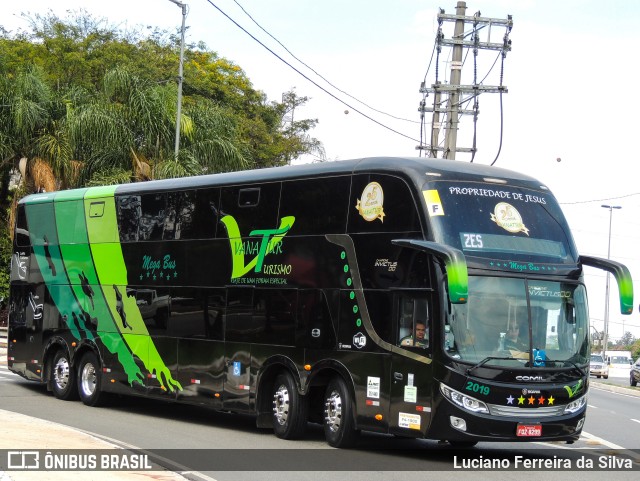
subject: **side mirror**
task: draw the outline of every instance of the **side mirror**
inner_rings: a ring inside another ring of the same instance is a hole
[[[429,253],[444,262],[447,275],[447,283],[449,294],[449,299],[452,304],[465,304],[468,299],[468,271],[465,257],[462,251],[448,246],[439,244],[434,242],[414,239],[397,239],[390,242],[395,245],[410,248]]]

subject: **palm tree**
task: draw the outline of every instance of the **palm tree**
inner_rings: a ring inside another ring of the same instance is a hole
[[[246,168],[248,155],[232,125],[211,101],[203,99],[196,105],[184,107],[181,119],[182,147],[177,160],[174,156],[174,124],[177,94],[175,86],[155,84],[141,79],[126,69],[118,67],[105,74],[103,90],[90,101],[71,109],[67,118],[67,127],[76,158],[82,159],[86,162],[83,174],[83,182],[91,182],[106,172],[121,181],[126,172],[133,173],[133,177],[139,180],[197,175],[206,172]]]
[[[55,109],[56,100],[53,93],[44,80],[42,72],[36,67],[30,66],[13,76],[5,75],[0,80],[0,156],[1,160],[0,169],[3,174],[2,194],[6,194],[9,178],[8,174],[19,168],[25,183],[34,182],[30,175],[36,166],[40,145],[38,141],[40,136],[51,127]],[[35,185],[36,189],[42,185]]]

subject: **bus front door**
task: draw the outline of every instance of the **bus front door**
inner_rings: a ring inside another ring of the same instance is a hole
[[[395,303],[395,320],[394,325],[397,329],[396,344],[392,357],[392,364],[390,374],[390,386],[391,384],[389,427],[391,433],[412,437],[420,437],[426,432],[430,419],[432,397],[433,373],[431,359],[432,332],[430,321],[430,305],[428,297],[409,291],[396,293]]]

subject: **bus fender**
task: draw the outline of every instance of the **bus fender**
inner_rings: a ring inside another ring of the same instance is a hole
[[[344,364],[334,359],[324,359],[312,365],[308,381],[308,391],[320,386],[326,388],[332,378],[336,376],[342,377],[351,393],[352,399],[356,399],[356,392],[355,383],[351,374]],[[354,401],[352,408],[352,412],[354,417],[354,422],[357,418],[357,405]]]
[[[42,381],[46,383],[47,391],[51,391],[54,389],[51,385],[51,371],[53,358],[58,350],[64,350],[69,356],[70,363],[73,363],[74,354],[74,350],[70,348],[66,340],[60,336],[52,336],[47,342],[43,349],[42,354],[43,355],[42,360],[43,365],[42,374],[43,378]]]
[[[295,363],[289,357],[282,355],[274,355],[266,360],[257,375],[256,380],[256,412],[257,416],[256,423],[257,427],[262,428],[272,428],[273,409],[271,395],[271,387],[274,382],[277,375],[284,370],[289,371],[292,375],[298,391],[301,395],[305,395],[306,393],[302,386],[300,372]]]

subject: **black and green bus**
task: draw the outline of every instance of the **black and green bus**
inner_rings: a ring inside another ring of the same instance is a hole
[[[631,314],[634,293],[628,269],[616,261],[578,255],[569,227],[553,194],[536,179],[504,169],[446,160],[380,157],[34,194],[20,200],[17,210],[11,271],[8,368],[26,378],[46,384],[57,398],[98,406],[108,393],[142,396],[255,415],[258,427],[272,427],[277,436],[287,439],[301,437],[308,423],[322,423],[329,444],[338,448],[353,445],[360,430],[447,441],[456,446],[470,446],[480,441],[577,440],[584,424],[589,377],[589,319],[583,267],[592,266],[611,272],[618,281],[621,314]],[[519,329],[519,344],[509,343],[512,330]]]

